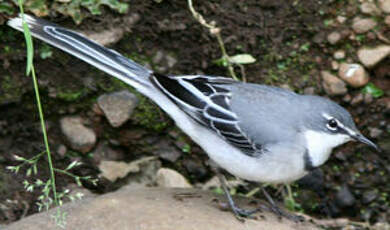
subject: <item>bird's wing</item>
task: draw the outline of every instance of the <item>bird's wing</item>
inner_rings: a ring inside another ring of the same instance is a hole
[[[195,75],[179,76],[167,76],[155,74],[152,78],[155,85],[182,109],[187,114],[201,124],[213,130],[232,145],[242,150],[246,154],[250,156],[256,156],[261,153],[261,146],[257,145],[241,130],[237,116],[230,107],[231,92],[222,85],[237,84],[238,82],[230,78]]]

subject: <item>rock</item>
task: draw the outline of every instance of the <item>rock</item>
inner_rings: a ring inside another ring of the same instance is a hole
[[[369,78],[368,74],[364,68],[364,67],[359,64],[354,64],[342,63],[340,66],[338,74],[339,77],[346,82],[351,86],[356,88],[361,87],[367,84],[369,80]]]
[[[129,173],[136,173],[140,171],[140,165],[150,161],[155,160],[155,157],[145,157],[138,160],[128,163],[116,161],[111,161],[105,160],[101,161],[98,167],[99,168],[101,172],[100,176],[102,176],[106,178],[112,182],[114,182],[118,179],[126,177]]]
[[[60,120],[60,124],[62,132],[65,136],[69,143],[72,149],[79,151],[83,153],[89,152],[95,145],[96,141],[96,135],[93,130],[85,126],[84,125],[81,117],[75,116],[71,116],[69,117],[65,117]]]
[[[358,94],[354,96],[350,102],[351,105],[356,106],[361,104],[364,100],[364,95],[362,93],[358,93]]]
[[[323,80],[322,84],[325,90],[328,95],[343,95],[348,92],[347,91],[346,84],[341,80],[329,72],[327,71],[322,71],[321,74]]]
[[[363,193],[362,202],[362,203],[366,205],[370,203],[375,200],[378,196],[378,191],[374,190],[370,190],[372,191],[367,191]]]
[[[388,13],[390,13],[390,0],[378,0],[379,6],[383,12]]]
[[[344,59],[346,55],[344,50],[338,50],[334,53],[333,57],[338,60],[340,59]]]
[[[370,128],[369,129],[369,136],[372,138],[376,138],[380,137],[380,136],[383,132],[381,129],[374,127]]]
[[[184,177],[179,173],[178,172],[171,169],[166,168],[162,168],[157,171],[157,182],[158,186],[168,188],[190,188],[192,187]]]
[[[125,123],[130,117],[138,102],[137,97],[133,94],[126,90],[122,91],[101,95],[98,99],[98,104],[104,113],[108,120],[112,127],[118,127]]]
[[[359,49],[357,53],[359,59],[361,63],[365,66],[369,68],[374,66],[389,55],[390,53],[390,45],[381,45],[374,48],[370,48],[364,47]]]
[[[350,103],[350,104],[354,106],[358,105],[362,103],[364,99],[364,97],[362,93],[357,94],[354,98],[353,96],[353,98]]]
[[[101,172],[100,176],[102,176],[106,178],[112,182],[114,182],[118,179],[123,178],[129,174],[130,173],[134,173],[139,171],[140,170],[138,165],[130,164],[123,162],[114,161],[102,160],[99,165],[98,167]]]
[[[165,56],[167,63],[168,67],[171,68],[177,63],[177,59],[174,57],[168,54],[167,56],[166,54],[166,58]]]
[[[102,31],[83,31],[82,33],[84,34],[90,39],[104,46],[115,43],[122,39],[125,34],[125,32],[129,32],[134,25],[135,24],[139,21],[140,17],[140,15],[136,13],[131,14],[131,15],[123,17],[122,19],[124,22],[123,24],[127,26],[115,26],[118,24],[116,23]]]
[[[314,95],[315,93],[315,88],[313,87],[308,87],[304,88],[303,94],[304,93],[306,95]]]
[[[384,21],[387,26],[390,27],[390,15],[389,15],[385,17]]]
[[[339,63],[336,61],[332,60],[331,64],[332,68],[332,70],[336,70],[335,71],[339,69]]]
[[[96,164],[98,164],[103,160],[116,161],[120,161],[125,159],[126,158],[126,154],[119,149],[116,148],[116,149],[111,148],[110,145],[103,141],[100,141],[99,143],[93,152],[93,158]]]
[[[336,198],[337,206],[344,208],[351,207],[355,202],[355,198],[347,185],[343,185],[336,195]]]
[[[352,27],[355,32],[359,34],[362,33],[364,33],[374,28],[377,24],[373,19],[369,18],[362,18],[364,19],[359,18],[355,18],[353,21]]]
[[[372,94],[367,93],[365,94],[364,95],[364,103],[368,105],[372,103],[373,102],[373,98]]]
[[[376,3],[370,2],[365,2],[361,4],[360,7],[361,12],[369,15],[380,15],[381,12],[375,4]]]
[[[333,45],[337,43],[341,40],[342,37],[340,33],[336,31],[335,31],[331,33],[327,36],[327,38],[328,42]]]
[[[224,196],[219,196],[209,192],[192,189],[137,188],[127,186],[117,191],[99,196],[95,198],[90,197],[85,199],[80,202],[75,202],[64,204],[61,208],[62,211],[67,213],[66,218],[66,229],[89,230],[93,229],[100,230],[108,230],[119,229],[128,230],[132,229],[145,230],[163,230],[214,229],[235,230],[239,229],[254,230],[262,229],[283,230],[314,230],[321,229],[309,221],[297,223],[287,219],[280,220],[274,213],[264,211],[259,214],[255,214],[256,219],[247,219],[243,222],[237,221],[231,212],[221,211],[212,200],[225,200]],[[7,226],[6,230],[18,230],[22,229],[35,230],[49,230],[58,229],[52,216],[55,216],[57,209],[52,209],[47,212],[43,212],[29,216],[17,222],[15,222]],[[249,200],[239,197],[235,197],[238,206],[248,209],[255,207],[249,204]],[[260,215],[264,216],[262,219]]]
[[[347,19],[345,16],[343,16],[339,15],[339,17],[338,15],[336,19],[338,23],[343,24],[344,24]]]
[[[175,146],[171,145],[168,141],[164,140],[155,145],[157,146],[157,150],[153,151],[153,154],[165,160],[167,160],[171,162],[175,162],[182,154],[182,152],[178,150]]]
[[[389,230],[390,228],[390,224],[388,223],[382,222],[379,222],[375,223],[372,227],[371,226],[372,230]]]
[[[62,145],[59,145],[56,151],[57,154],[63,157],[64,157],[68,150],[67,149],[65,145],[61,144]]]
[[[183,165],[189,174],[194,178],[198,180],[202,180],[206,178],[208,174],[209,173],[205,167],[200,161],[196,161],[195,159],[187,158],[182,161],[182,163]]]

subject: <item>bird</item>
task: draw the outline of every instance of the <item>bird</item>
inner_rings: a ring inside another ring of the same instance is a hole
[[[42,19],[24,13],[6,22],[11,27],[22,32],[24,22],[28,25],[31,35],[84,61],[133,87],[156,104],[172,118],[177,126],[205,151],[208,156],[218,167],[239,178],[254,182],[275,184],[290,183],[303,177],[326,162],[334,148],[352,140],[361,142],[379,151],[378,146],[367,138],[358,130],[350,113],[338,104],[324,97],[312,95],[301,95],[289,90],[267,85],[242,82],[226,77],[202,75],[164,75],[153,71],[123,56],[114,50],[106,48],[78,33]],[[234,202],[221,175],[217,174],[225,193],[232,212],[238,217],[248,217],[257,210],[240,209]],[[273,204],[272,198],[268,200]]]

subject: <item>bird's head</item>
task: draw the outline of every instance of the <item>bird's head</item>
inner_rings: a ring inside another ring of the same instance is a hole
[[[357,128],[349,112],[339,105],[330,100],[322,97],[312,96],[305,96],[307,101],[304,111],[306,111],[305,119],[302,124],[309,154],[313,159],[315,167],[321,164],[329,157],[329,155],[332,149],[351,140],[359,141],[372,147],[379,151],[378,146],[361,134],[361,133]]]

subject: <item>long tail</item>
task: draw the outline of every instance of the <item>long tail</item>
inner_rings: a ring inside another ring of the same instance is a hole
[[[29,27],[32,36],[63,50],[109,74],[125,82],[134,87],[138,90],[145,93],[149,87],[152,87],[152,83],[150,82],[149,78],[153,72],[150,70],[121,55],[115,51],[104,47],[88,39],[82,35],[73,31],[64,28],[57,25],[35,17],[25,14],[25,20]],[[7,24],[17,30],[23,31],[23,27],[21,15],[19,17],[9,20]]]

